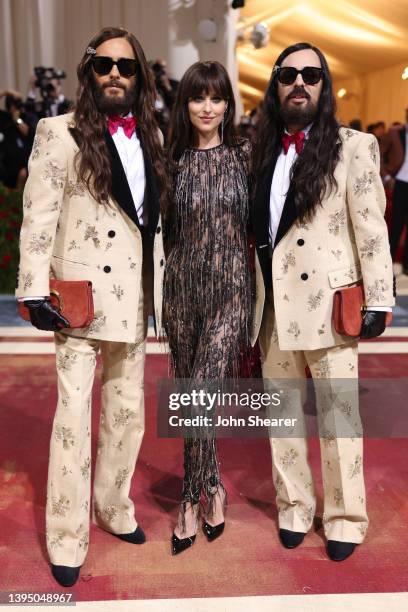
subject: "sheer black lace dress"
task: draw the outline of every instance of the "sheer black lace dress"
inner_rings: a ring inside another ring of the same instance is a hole
[[[230,148],[223,144],[210,149],[188,149],[181,156],[174,179],[173,204],[171,222],[167,230],[169,249],[164,282],[164,318],[176,379],[190,379],[191,387],[199,388],[202,381],[220,381],[238,376],[240,359],[249,342],[249,329],[251,313],[251,290],[247,238],[247,226],[249,209],[248,194],[250,145],[247,140]],[[209,430],[198,438],[186,438],[184,444],[184,465],[183,502],[197,503],[204,493],[207,516],[211,516],[215,494],[221,489],[225,492],[220,476],[214,429]]]

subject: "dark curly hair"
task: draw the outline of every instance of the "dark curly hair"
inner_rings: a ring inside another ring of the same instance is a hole
[[[310,221],[313,217],[316,210],[322,203],[324,196],[337,188],[334,172],[340,156],[339,125],[335,117],[336,105],[333,93],[332,81],[327,62],[322,52],[317,48],[308,43],[297,43],[286,48],[278,57],[275,66],[280,66],[283,60],[289,55],[300,50],[309,49],[313,50],[319,57],[323,71],[323,83],[318,105],[317,114],[312,126],[302,154],[298,157],[292,169],[291,186],[295,195],[295,204],[300,222]],[[278,82],[276,73],[273,72],[262,105],[260,118],[257,128],[257,139],[254,158],[254,168],[256,176],[264,172],[281,149],[281,139],[284,132],[284,124],[280,114],[280,103],[278,95]]]
[[[92,55],[85,52],[77,68],[78,82],[77,100],[74,110],[75,127],[73,129],[79,148],[76,159],[76,164],[80,181],[84,182],[92,195],[100,204],[107,204],[112,184],[110,160],[104,136],[106,125],[104,114],[98,110],[95,99],[95,82],[91,62]],[[166,165],[159,136],[155,113],[156,90],[153,78],[140,43],[133,34],[123,28],[113,27],[105,27],[92,38],[87,46],[96,48],[108,39],[125,38],[132,47],[138,65],[136,77],[136,98],[132,112],[138,121],[138,127],[147,153],[155,170],[160,194],[160,204],[163,211],[166,207],[168,188]]]

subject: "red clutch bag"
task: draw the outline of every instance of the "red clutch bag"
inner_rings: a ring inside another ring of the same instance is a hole
[[[58,309],[59,313],[67,319],[70,324],[69,328],[79,328],[88,327],[91,323],[94,317],[94,311],[91,281],[63,281],[54,279],[50,279],[50,297],[52,305]],[[18,304],[19,315],[25,320],[30,321],[29,311],[21,300]]]
[[[362,285],[337,290],[334,295],[332,318],[334,327],[337,333],[352,337],[359,337],[361,332],[362,322],[362,311],[365,307],[365,303],[364,290]],[[386,322],[386,326],[390,325],[392,320],[392,313],[387,311]]]

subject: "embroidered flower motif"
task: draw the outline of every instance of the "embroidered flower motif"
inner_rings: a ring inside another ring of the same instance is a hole
[[[76,229],[78,229],[83,222],[83,220],[81,219],[77,219],[76,224]]]
[[[89,479],[91,466],[90,458],[88,457],[80,468],[82,477],[86,480]]]
[[[379,235],[364,240],[364,244],[360,252],[361,258],[365,258],[371,260],[374,258],[374,255],[379,254],[381,250],[381,245],[382,237]]]
[[[298,323],[295,321],[291,321],[288,330],[287,328],[287,333],[293,335],[295,339],[297,339],[301,332],[300,333],[300,328]]]
[[[372,191],[372,187],[374,180],[374,172],[370,171],[364,171],[363,176],[356,179],[354,185],[354,194],[357,198],[367,194]]]
[[[22,274],[22,281],[24,290],[26,290],[30,288],[32,286],[34,278],[33,273],[30,271],[26,272],[28,273]]]
[[[331,432],[327,430],[323,430],[321,436],[323,443],[326,448],[330,448],[334,444],[336,439],[334,434]]]
[[[47,540],[51,549],[55,550],[57,548],[62,548],[63,546],[63,541],[65,536],[64,532],[60,531],[51,540],[47,533]]]
[[[339,235],[340,228],[344,227],[346,222],[346,213],[344,209],[340,209],[342,210],[337,211],[329,216],[330,220],[328,226],[329,232],[335,235]]]
[[[137,413],[128,409],[121,408],[119,413],[114,413],[113,428],[118,429],[118,428],[127,426],[129,424],[130,420],[136,418]]]
[[[47,232],[43,231],[40,235],[34,233],[30,238],[30,242],[28,248],[29,253],[31,254],[44,255],[50,247],[52,242],[52,238]]]
[[[119,512],[117,507],[113,505],[109,505],[104,508],[103,513],[106,519],[109,523],[113,522],[117,517]]]
[[[55,430],[55,439],[58,441],[62,441],[64,450],[67,450],[75,445],[75,440],[72,428],[65,427],[58,424]]]
[[[367,302],[372,302],[385,301],[386,299],[385,293],[389,288],[388,284],[383,280],[385,279],[375,280],[374,285],[369,285],[366,290],[366,296]]]
[[[95,316],[88,329],[88,333],[90,334],[99,332],[101,329],[106,323],[106,317],[107,316],[103,315],[102,311],[95,311]]]
[[[113,284],[113,289],[110,293],[114,295],[118,300],[119,301],[121,300],[124,294],[124,291],[120,285]]]
[[[132,361],[134,361],[137,353],[143,353],[144,351],[144,345],[136,344],[129,344],[128,347],[126,355],[126,359]]]
[[[118,471],[115,480],[115,486],[119,489],[125,484],[126,480],[128,477],[130,472],[129,468],[125,468],[123,469],[118,469]]]
[[[362,218],[366,223],[368,219],[369,209],[368,207],[362,210],[358,210],[357,212]]]
[[[38,158],[40,154],[40,148],[42,144],[42,139],[37,134],[34,139],[31,157],[32,161]]]
[[[32,208],[32,201],[31,199],[28,195],[24,197],[24,201],[23,206],[27,210]]]
[[[72,180],[69,180],[68,183],[66,191],[69,198],[78,197],[82,196],[85,192],[85,188],[83,184],[82,183],[78,181],[76,182]]]
[[[64,371],[70,371],[72,367],[73,364],[77,361],[78,357],[78,355],[74,353],[68,354],[70,353],[62,353],[58,355],[57,360],[57,370]]]
[[[345,277],[350,279],[351,281],[356,280],[357,275],[360,271],[359,267],[355,268],[351,266],[348,271],[344,273],[344,275]]]
[[[342,253],[342,251],[337,249],[338,250],[331,250],[331,252],[338,262],[340,260]]]
[[[343,501],[343,496],[342,492],[340,488],[334,487],[334,492],[333,496],[334,498],[334,502],[338,508]]]
[[[323,290],[321,288],[316,295],[310,294],[308,300],[308,310],[311,311],[315,310],[321,305],[324,294]]]
[[[356,455],[355,459],[353,463],[349,465],[348,475],[350,479],[354,478],[356,476],[361,473],[362,463],[362,459],[361,455]]]
[[[128,324],[127,320],[123,320],[122,322],[121,320],[121,323],[124,329],[128,329]]]
[[[296,261],[293,250],[292,250],[285,254],[282,260],[282,273],[285,274],[289,271],[289,266],[295,266],[296,262]]]
[[[289,365],[290,367],[290,362],[288,361],[284,361],[282,362],[278,362],[278,364],[283,370],[288,371]]]
[[[316,366],[315,373],[315,377],[318,378],[328,378],[330,375],[330,366],[329,361],[327,356],[323,356],[318,362]]]
[[[343,133],[346,140],[347,140],[352,137],[356,135],[356,131],[349,129],[345,129]]]
[[[377,152],[378,146],[376,142],[374,141],[372,142],[371,142],[369,146],[369,150],[370,158],[372,159],[373,163],[376,163],[377,157]]]
[[[112,242],[107,242],[106,244],[105,251],[108,251],[112,246]]]
[[[95,227],[96,226],[91,226],[87,223],[86,233],[85,231],[84,240],[86,241],[90,239],[92,240],[95,247],[95,248],[99,248],[100,246],[100,241],[98,236],[98,232]]]
[[[368,527],[369,526],[365,523],[361,523],[359,527],[359,530],[362,536],[364,537],[366,534]]]
[[[317,330],[318,331],[318,335],[320,335],[324,334],[326,330],[323,328],[325,328],[325,324],[323,324],[320,326],[322,327]]]
[[[293,448],[290,448],[292,449],[286,451],[282,457],[280,457],[280,462],[283,470],[285,471],[291,466],[295,465],[297,457],[299,456],[297,451]]]
[[[49,142],[54,139],[56,138],[55,134],[50,128],[47,133],[47,142]]]
[[[314,513],[314,508],[315,507],[311,506],[310,507],[301,509],[301,519],[305,526],[305,527],[309,527],[313,519]]]
[[[51,187],[56,190],[63,189],[64,185],[65,171],[59,167],[56,163],[52,161],[48,161],[46,165],[45,172],[41,179],[51,182]]]
[[[52,506],[51,513],[56,516],[65,517],[70,508],[70,502],[68,498],[63,494],[61,494],[58,500],[53,497],[52,500]]]
[[[115,445],[115,447],[118,451],[122,451],[123,449],[123,443],[124,442],[120,441]]]
[[[79,547],[83,549],[83,550],[87,550],[87,549],[89,545],[89,538],[88,534],[85,534],[80,538],[79,543]]]
[[[341,403],[340,406],[341,411],[349,417],[351,416],[352,410],[352,406],[351,402],[347,401],[345,401]]]
[[[77,242],[74,240],[72,240],[69,245],[68,250],[69,251],[76,250],[80,250],[80,246],[78,246]]]
[[[283,484],[283,480],[279,473],[278,472],[275,481],[275,488],[277,493],[279,493],[281,490],[284,483]]]
[[[63,477],[67,476],[68,474],[72,474],[72,470],[70,470],[67,466],[63,465],[61,468],[61,472]]]

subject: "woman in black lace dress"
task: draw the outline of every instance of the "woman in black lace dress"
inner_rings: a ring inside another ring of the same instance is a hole
[[[251,295],[247,240],[249,158],[250,143],[236,138],[234,130],[235,101],[227,72],[219,62],[199,62],[189,68],[180,83],[169,138],[169,151],[173,172],[173,196],[166,233],[168,253],[164,291],[164,317],[176,378],[190,380],[190,388],[200,389],[211,381],[220,381],[237,376],[242,352],[248,346],[251,309]],[[220,475],[214,430],[201,430],[198,437],[184,439],[184,464],[185,472],[178,524],[172,537],[172,550],[174,555],[193,544],[198,525],[199,501],[204,496],[204,531],[210,542],[223,532],[226,495]]]

